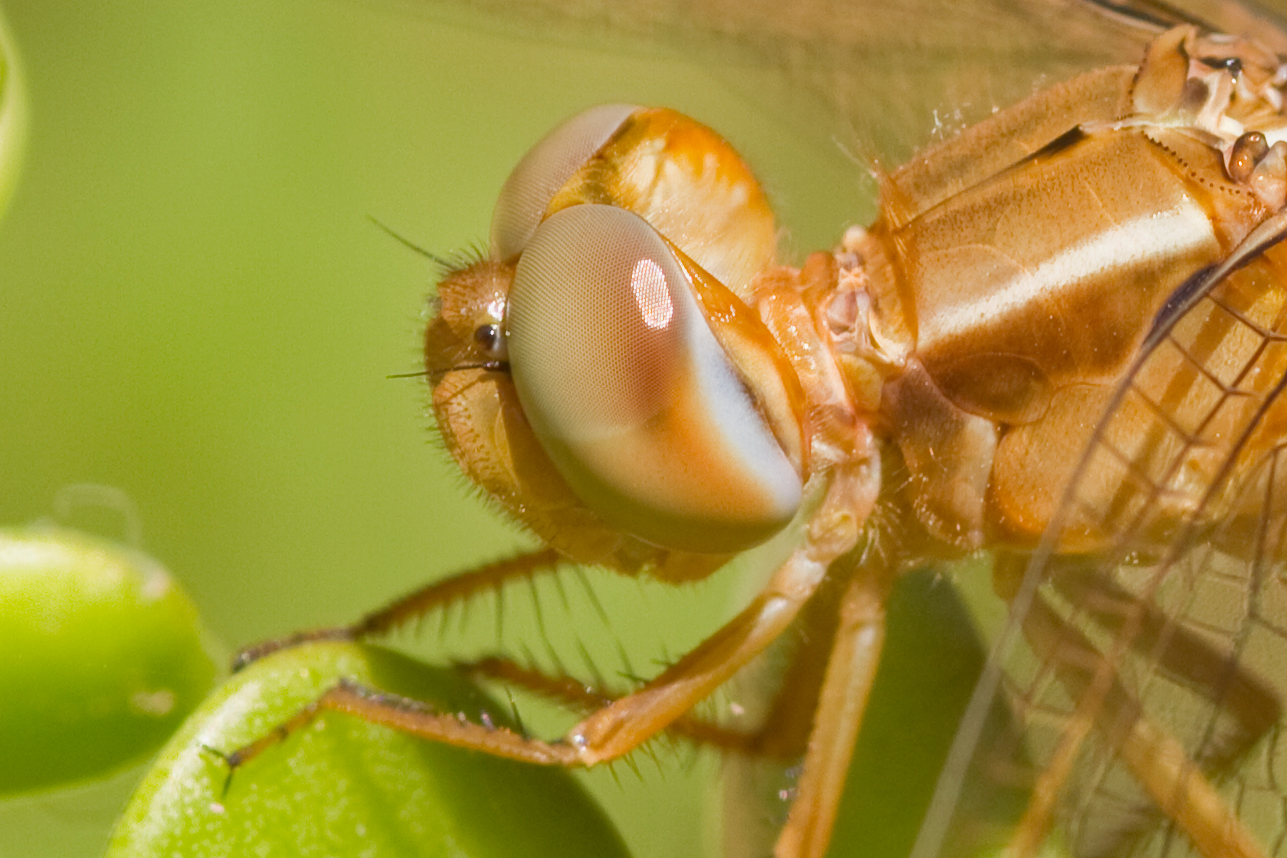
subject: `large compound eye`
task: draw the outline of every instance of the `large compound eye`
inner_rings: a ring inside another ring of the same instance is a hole
[[[510,261],[519,255],[537,229],[553,197],[585,163],[607,143],[627,119],[640,108],[633,105],[614,104],[592,108],[574,117],[552,131],[527,153],[510,175],[502,188],[493,216],[491,231],[492,253],[500,261]]]
[[[773,261],[778,235],[769,203],[748,165],[724,139],[711,129],[671,109],[612,105],[589,109],[552,131],[525,156],[504,184],[492,218],[491,258],[513,264],[545,218],[556,211],[582,204],[609,204],[639,215],[694,262],[742,300],[752,300],[752,280]]]
[[[558,212],[545,219],[521,255],[511,289],[506,323],[511,371],[523,409],[543,447],[578,497],[605,520],[649,542],[673,549],[717,553],[739,551],[768,537],[792,518],[801,500],[802,480],[706,322],[688,274],[672,246],[639,216],[614,207],[584,203]]]

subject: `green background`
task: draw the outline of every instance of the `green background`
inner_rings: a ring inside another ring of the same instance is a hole
[[[625,100],[674,106],[718,128],[756,164],[787,227],[786,256],[830,245],[846,225],[870,219],[872,195],[863,164],[846,162],[831,136],[848,145],[843,123],[807,127],[775,98],[749,99],[758,78],[746,69],[714,63],[696,49],[659,58],[627,40],[551,42],[460,11],[443,18],[410,0],[150,0],[104,0],[95,3],[1,0],[21,53],[29,89],[31,135],[24,172],[0,235],[0,524],[18,524],[48,514],[56,491],[75,482],[120,486],[138,505],[146,548],[189,590],[213,632],[231,647],[307,627],[344,622],[425,581],[528,544],[469,490],[429,431],[424,381],[385,376],[417,370],[421,309],[435,269],[369,223],[373,216],[432,252],[446,255],[484,242],[494,196],[514,163],[551,125],[591,104]],[[708,834],[700,818],[719,762],[661,746],[655,757],[588,775],[639,856],[686,855]],[[612,628],[573,610],[573,626],[612,672],[619,637],[642,674],[656,671],[655,659],[681,652],[733,611],[736,570],[675,594],[620,581],[596,581]],[[101,784],[0,804],[0,857],[96,855],[141,769]],[[444,644],[433,633],[419,650],[440,661],[481,647],[496,634],[486,623],[463,645],[453,621]],[[542,640],[530,623],[507,621],[506,642]],[[568,639],[551,615],[550,638]]]
[[[826,247],[858,211],[860,172],[824,155],[827,134],[799,135],[708,73],[701,57],[653,57],[495,34],[485,21],[434,21],[416,4],[306,0],[179,2],[5,0],[3,8],[20,49],[29,87],[31,134],[23,176],[0,234],[0,523],[17,524],[48,514],[55,492],[69,483],[92,481],[121,487],[138,503],[146,549],[168,566],[201,607],[210,629],[230,645],[348,619],[432,577],[502,554],[525,541],[472,495],[429,433],[423,380],[385,378],[416,369],[421,307],[435,270],[367,222],[372,215],[432,251],[446,254],[484,241],[495,194],[514,162],[556,121],[596,102],[627,100],[675,105],[723,131],[765,170],[775,201],[791,215],[792,245]],[[684,854],[700,833],[701,780],[716,764],[661,750],[662,776],[650,760],[593,777],[641,854]],[[100,785],[0,805],[0,856],[96,855],[139,770]],[[641,616],[635,584],[599,588],[619,632],[630,643],[629,618],[642,621],[641,667],[661,651],[678,652],[729,611],[724,578]],[[808,221],[800,215],[822,203],[826,212]]]

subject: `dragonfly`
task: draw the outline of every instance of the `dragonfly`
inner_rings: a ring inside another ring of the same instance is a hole
[[[620,759],[667,729],[737,753],[773,747],[802,761],[788,817],[772,849],[781,857],[825,855],[849,758],[880,656],[886,602],[896,579],[915,566],[992,551],[992,587],[1010,608],[914,849],[915,858],[951,854],[977,835],[971,795],[981,780],[1021,790],[1025,808],[1001,843],[1013,856],[1036,856],[1055,836],[1075,855],[1272,856],[1287,850],[1287,792],[1279,747],[1287,641],[1282,445],[1286,376],[1287,121],[1282,114],[1284,31],[1240,4],[1183,13],[1161,5],[1033,3],[941,9],[900,28],[906,8],[803,4],[795,15],[684,4],[691,25],[751,44],[879,151],[882,139],[912,140],[935,104],[1012,104],[888,167],[880,163],[881,216],[798,266],[775,264],[777,225],[750,168],[712,129],[667,109],[614,104],[587,110],[540,141],[501,190],[487,255],[450,269],[435,291],[424,351],[434,410],[448,450],[470,478],[545,544],[540,551],[463,572],[328,635],[375,637],[442,606],[573,563],[677,583],[702,578],[784,529],[798,529],[797,546],[739,615],[639,687],[621,695],[499,657],[473,667],[591,710],[560,739],[544,740],[439,713],[346,683],[308,710],[333,709],[435,739],[541,765],[588,766]],[[735,731],[693,716],[692,710],[805,618],[818,619],[823,654],[790,665],[761,731]],[[678,11],[642,5],[624,26],[666,34]],[[593,29],[594,10],[540,10]],[[307,633],[246,651],[244,660],[320,633]],[[1006,713],[1001,731],[985,730],[999,698]],[[229,756],[236,765],[263,749],[259,743]]]

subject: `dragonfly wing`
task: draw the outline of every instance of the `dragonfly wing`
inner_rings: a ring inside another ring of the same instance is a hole
[[[1276,34],[1282,31],[1241,4],[1203,0],[1178,4],[1076,0],[795,0],[787,5],[769,0],[635,0],[629,3],[604,3],[599,0],[433,0],[427,5],[438,15],[515,34],[578,44],[595,44],[626,53],[670,53],[707,64],[753,103],[766,106],[776,119],[794,122],[833,148],[838,144],[858,157],[893,169],[927,144],[942,139],[1053,82],[1106,65],[1138,62],[1149,40],[1168,25],[1190,20],[1235,34]]]

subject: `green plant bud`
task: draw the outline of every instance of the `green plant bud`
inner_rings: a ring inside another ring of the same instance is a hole
[[[194,606],[155,559],[117,543],[66,528],[34,526],[0,530],[0,685],[5,697],[0,713],[0,794],[29,791],[105,775],[158,749],[210,689],[218,670]]]
[[[612,858],[626,853],[615,831],[567,771],[518,763],[413,737],[340,713],[326,712],[235,769],[228,780],[228,767],[220,755],[269,734],[342,678],[420,700],[441,711],[503,723],[505,712],[457,674],[433,668],[381,648],[351,643],[316,643],[282,651],[249,665],[209,698],[168,745],[130,803],[113,836],[108,858],[181,855],[197,858],[240,855],[353,856],[458,856],[462,858],[513,858],[544,856]]]

